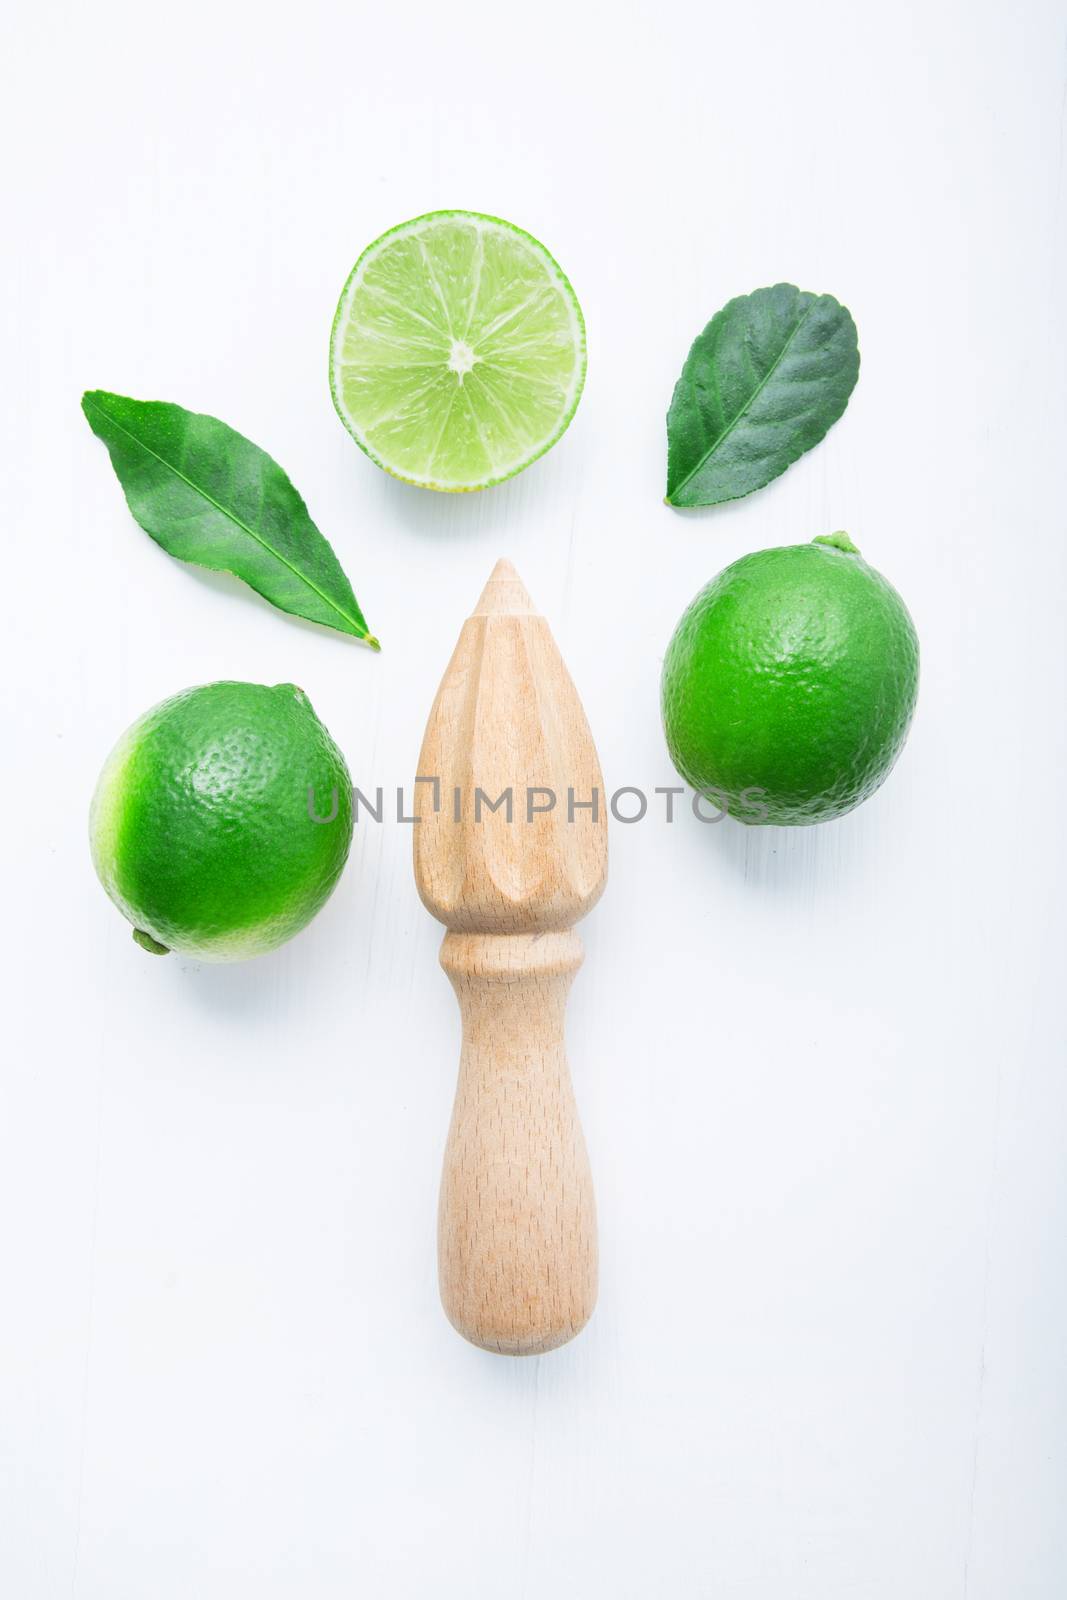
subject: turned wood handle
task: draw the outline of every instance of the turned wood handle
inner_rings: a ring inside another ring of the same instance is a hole
[[[568,931],[540,934],[504,935],[447,933],[439,958],[458,996],[464,1028],[459,1080],[445,1157],[439,1211],[439,1265],[442,1302],[450,1321],[467,1339],[488,1350],[515,1355],[545,1352],[572,1338],[589,1319],[597,1294],[597,1255],[595,1205],[589,1166],[564,1047],[564,1015],[568,989],[583,955],[578,935]]]

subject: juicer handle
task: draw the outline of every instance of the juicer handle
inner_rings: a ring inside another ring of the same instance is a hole
[[[464,1026],[459,1081],[445,1156],[439,1210],[439,1269],[442,1303],[451,1322],[469,1341],[494,1352],[517,1355],[547,1352],[574,1336],[591,1316],[598,1289],[595,1203],[586,1148],[578,1117],[564,1045],[564,1012],[571,981],[582,959],[582,943],[572,931],[537,934],[505,935],[447,933],[439,958],[458,996]]]

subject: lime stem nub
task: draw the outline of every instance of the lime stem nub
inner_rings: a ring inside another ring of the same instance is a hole
[[[132,933],[133,940],[143,949],[155,955],[164,955],[170,953],[169,948],[156,940],[147,932],[137,928],[133,928]]]
[[[827,535],[816,536],[812,542],[823,544],[837,549],[845,553],[860,555],[859,550],[843,530]]]

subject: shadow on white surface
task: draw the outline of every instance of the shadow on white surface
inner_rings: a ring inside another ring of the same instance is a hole
[[[545,494],[551,496],[554,487],[566,487],[560,476],[580,465],[580,456],[553,461],[553,452],[566,446],[562,440],[550,451],[512,478],[478,491],[450,493],[417,487],[396,478],[373,464],[352,446],[358,458],[351,470],[367,481],[353,486],[367,502],[368,520],[383,521],[391,531],[400,531],[420,537],[441,538],[499,537],[501,529],[512,526],[532,493],[543,508]]]
[[[294,626],[306,633],[318,637],[334,635],[340,648],[353,648],[372,656],[375,652],[354,637],[275,607],[244,582],[225,572],[216,572],[204,567],[168,558],[197,583],[225,596],[229,602],[235,600],[258,611],[273,612],[281,625]],[[193,611],[190,616],[191,627]]]
[[[748,826],[729,816],[716,823],[700,823],[688,809],[678,820],[684,830],[683,847],[691,871],[699,872],[706,857],[708,874],[717,874],[723,865],[745,885],[757,890],[793,895],[799,888],[817,895],[821,886],[837,891],[843,879],[866,872],[860,826],[857,814],[808,827]]]

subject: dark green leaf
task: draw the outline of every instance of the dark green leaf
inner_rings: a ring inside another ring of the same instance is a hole
[[[675,389],[668,415],[668,503],[682,507],[707,506],[738,498],[769,483],[821,439],[844,411],[858,376],[859,362],[856,327],[848,310],[830,295],[815,296],[785,283],[731,300],[694,341]]]
[[[81,404],[90,426],[106,445],[132,514],[144,530],[171,555],[216,571],[230,572],[284,611],[355,636],[378,649],[332,547],[313,523],[303,500],[283,470],[266,453],[218,419],[163,402],[144,402],[101,391],[88,391]]]

